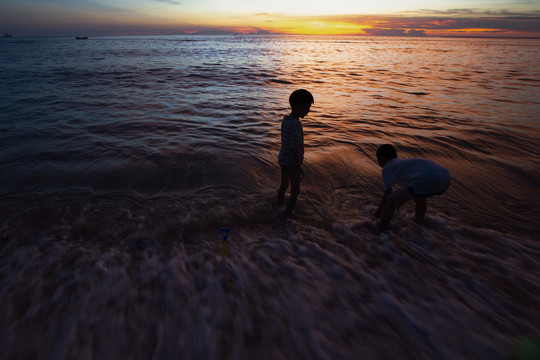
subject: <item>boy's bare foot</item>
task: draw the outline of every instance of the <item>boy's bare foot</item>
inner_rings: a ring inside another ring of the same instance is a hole
[[[367,224],[367,228],[369,232],[375,235],[379,235],[380,231],[381,231],[377,225],[376,223],[372,222],[368,222]]]

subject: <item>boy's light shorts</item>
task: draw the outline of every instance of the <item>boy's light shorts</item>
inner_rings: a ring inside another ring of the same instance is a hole
[[[442,167],[438,169],[431,169],[426,171],[410,181],[407,186],[410,193],[416,198],[423,198],[435,195],[441,195],[450,187],[451,179],[449,171]]]

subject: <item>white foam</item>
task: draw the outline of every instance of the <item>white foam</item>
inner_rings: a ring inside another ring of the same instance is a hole
[[[539,247],[533,240],[466,225],[450,216],[432,212],[423,225],[415,224],[409,211],[399,211],[382,237],[373,231],[373,219],[355,215],[373,211],[372,205],[344,211],[342,219],[326,220],[301,207],[292,219],[280,219],[276,208],[251,194],[240,216],[229,213],[228,202],[243,203],[243,198],[220,199],[224,205],[206,218],[179,210],[173,223],[161,223],[171,206],[155,203],[137,216],[138,207],[123,203],[122,208],[131,208],[130,222],[119,222],[115,217],[104,227],[86,216],[87,231],[81,232],[72,227],[49,228],[50,235],[38,237],[36,242],[9,238],[1,253],[0,303],[2,326],[0,345],[7,358],[32,356],[37,353],[59,358],[208,358],[286,358],[355,359],[360,353],[373,357],[432,359],[486,358],[497,359],[507,358],[514,338],[522,334],[538,332],[540,323],[536,309],[540,290]],[[233,231],[228,241],[227,259],[221,260],[221,238],[217,228],[232,223]],[[267,214],[264,219],[247,222],[252,213]],[[219,218],[227,219],[230,223],[218,224]],[[24,338],[36,339],[28,342],[20,342]]]

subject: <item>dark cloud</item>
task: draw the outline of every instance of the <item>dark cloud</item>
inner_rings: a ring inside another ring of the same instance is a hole
[[[267,34],[271,34],[271,32],[260,28],[254,28],[254,34],[263,35]]]
[[[411,30],[407,30],[406,34],[407,36],[411,36],[420,37],[427,36],[425,30],[417,30],[409,29]]]
[[[250,30],[243,29],[242,31],[231,30],[216,28],[203,28],[191,30],[186,32],[187,33],[199,35],[261,35],[274,34],[276,33],[256,27],[254,27]]]
[[[538,16],[540,11],[524,12],[516,12],[503,9],[498,11],[486,10],[481,10],[477,8],[465,8],[461,9],[436,10],[428,9],[421,9],[420,11],[416,11],[413,13],[419,13],[428,16],[491,16],[522,16],[526,17],[531,16]],[[412,13],[414,12],[401,12],[403,14]]]
[[[192,33],[198,35],[234,35],[238,32],[231,30],[211,29],[200,29],[189,33]]]
[[[470,29],[503,30],[511,31],[534,32],[540,33],[540,17],[535,18],[525,17],[491,17],[487,18],[439,18],[435,20],[424,20],[422,23],[423,27],[435,30],[449,30]]]

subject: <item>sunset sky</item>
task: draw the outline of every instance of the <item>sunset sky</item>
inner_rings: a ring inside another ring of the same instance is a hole
[[[334,0],[316,1],[298,0],[227,0],[114,0],[104,1],[82,0],[0,0],[0,33],[8,32],[16,36],[43,36],[173,34],[196,33],[201,34],[242,33],[331,34],[434,36],[513,36],[540,37],[540,0]]]

